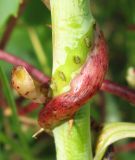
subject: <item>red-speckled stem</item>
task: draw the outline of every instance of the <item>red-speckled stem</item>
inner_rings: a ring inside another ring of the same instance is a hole
[[[134,104],[135,104],[135,90],[128,89],[127,87],[124,87],[112,82],[108,80],[104,80],[104,81],[101,87],[101,90],[105,91],[120,97]]]
[[[2,50],[0,50],[0,60],[3,60],[12,64],[16,66],[24,66],[28,72],[34,76],[34,78],[38,80],[38,81],[46,84],[49,83],[50,79],[50,78],[46,76],[40,71],[31,65],[29,64],[25,61],[13,55],[9,54]]]
[[[45,75],[40,71],[33,66],[27,63],[26,61],[22,60],[19,58],[10,54],[9,54],[2,50],[0,50],[0,60],[3,60],[12,64],[16,65],[20,65],[24,66],[27,70],[31,74],[35,77],[35,79],[42,83],[48,84],[49,86],[48,82],[50,82],[50,77],[48,77]],[[102,91],[103,91],[113,94],[122,98],[125,100],[126,100],[134,104],[135,104],[135,90],[133,90],[123,86],[120,86],[120,85],[110,81],[111,80],[104,80],[100,89]]]
[[[70,86],[72,87],[69,91],[54,98],[48,103],[45,106],[40,112],[38,122],[39,120],[39,125],[43,128],[47,129],[51,129],[55,127],[57,125],[61,123],[61,121],[65,120],[73,116],[81,107],[84,103],[85,103],[99,90],[104,79],[108,64],[107,49],[106,43],[102,34],[98,29],[96,29],[95,34],[95,38],[93,46],[89,53],[89,55],[79,74],[72,80]]]

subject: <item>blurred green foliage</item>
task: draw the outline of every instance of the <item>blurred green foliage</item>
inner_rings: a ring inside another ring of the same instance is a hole
[[[94,16],[101,27],[105,35],[108,44],[109,52],[109,58],[110,60],[108,73],[107,78],[124,85],[127,85],[126,78],[126,74],[127,68],[131,66],[135,67],[135,28],[133,31],[132,26],[135,25],[135,0],[118,0],[120,1],[112,0],[109,1],[105,0],[91,0],[91,8]],[[16,25],[6,46],[5,51],[17,56],[27,61],[37,67],[38,69],[43,70],[43,69],[35,54],[35,51],[28,33],[28,27],[32,27],[35,31],[35,33],[38,37],[44,50],[45,56],[49,64],[50,69],[52,65],[52,46],[51,29],[47,26],[51,24],[51,16],[49,11],[40,0],[27,0],[25,8],[22,15],[18,20]],[[104,93],[102,97],[99,93],[99,95],[95,96],[92,102],[92,111],[91,116],[99,122],[122,121],[131,122],[135,122],[135,109],[133,105],[128,103],[117,97],[110,95]],[[22,156],[24,153],[23,146],[21,146],[21,140],[18,135],[15,131],[15,124],[12,120],[13,117],[5,117],[4,111],[5,107],[11,106],[10,102],[8,102],[9,97],[7,97],[7,92],[2,92],[2,89],[0,92],[1,99],[0,97],[0,160],[20,160],[25,158]],[[23,135],[26,147],[30,152],[27,156],[33,156],[28,159],[37,160],[55,160],[55,151],[53,139],[52,137],[45,134],[41,135],[37,140],[33,139],[32,136],[38,129],[38,125],[35,123],[34,127],[30,125],[20,122],[20,133],[22,137]],[[1,39],[8,22],[10,15],[16,15],[18,7],[20,1],[18,0],[11,1],[7,0],[0,0],[0,35]],[[116,154],[116,159],[123,160],[128,160],[126,159],[135,160],[135,152],[130,152],[128,153],[122,153]],[[4,70],[4,74],[6,74],[9,81],[12,65],[5,62],[0,61],[0,65]],[[38,111],[35,111],[27,116],[36,122]],[[19,103],[19,108],[30,102],[24,100]],[[129,140],[125,140],[115,145],[124,144],[130,142]],[[7,88],[8,86],[1,81],[1,88]],[[12,90],[12,96],[14,96],[14,101],[19,99]],[[96,139],[97,133],[93,132],[94,139]],[[104,103],[100,103],[104,100]]]
[[[17,12],[19,7],[20,1],[21,0],[16,0],[12,1],[12,4],[10,0],[0,0],[0,29],[12,14],[12,16],[17,16]]]

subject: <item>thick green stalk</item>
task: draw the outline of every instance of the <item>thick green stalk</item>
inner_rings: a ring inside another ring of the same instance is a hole
[[[58,95],[70,89],[70,82],[73,78],[79,71],[81,67],[85,62],[89,49],[90,49],[93,36],[93,24],[95,23],[90,11],[90,7],[89,0],[51,0],[52,27],[53,33],[53,63],[52,88],[54,96]],[[68,122],[63,124],[53,130],[55,140],[57,156],[57,160],[91,160],[92,158],[91,146],[90,131],[90,113],[89,104],[86,104],[73,118],[74,120],[72,128]]]

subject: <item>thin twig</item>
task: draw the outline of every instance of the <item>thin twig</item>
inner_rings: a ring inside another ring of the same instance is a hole
[[[19,116],[19,120],[23,123],[29,125],[37,126],[35,125],[37,125],[37,121],[29,117],[26,116],[28,115],[20,115],[18,112]],[[4,109],[4,113],[3,111],[5,117],[10,117],[12,114],[12,112],[10,108],[8,107]]]
[[[18,105],[17,107],[17,111],[19,116],[25,116],[30,113],[31,113],[36,110],[39,109],[40,105],[39,107],[39,104],[35,103],[31,103],[25,106],[26,107],[21,107],[21,109]],[[2,109],[4,109],[4,113],[6,116],[10,116],[12,114],[12,110],[7,106]]]
[[[31,74],[39,81],[42,83],[46,83],[46,84],[50,82],[50,78],[42,73],[42,72],[37,69],[33,66],[29,64],[25,61],[20,59],[20,58],[17,57],[7,53],[1,50],[0,51],[0,59],[8,62],[14,65],[21,65],[25,67],[28,71]],[[104,80],[104,81],[100,89],[101,90],[107,92],[108,92],[124,99],[130,102],[131,103],[135,104],[135,90],[133,90],[123,86],[121,86],[115,83],[108,80]]]
[[[21,4],[20,5],[17,17],[12,17],[10,18],[6,28],[3,34],[2,38],[0,42],[0,49],[4,49],[6,47],[6,43],[7,44],[14,29],[14,27],[15,27],[18,20],[18,19],[24,10],[25,6],[25,1],[23,0]]]
[[[29,113],[30,113],[39,108],[39,104],[35,103],[31,103],[26,106],[21,108],[18,108],[18,112],[20,116],[21,114],[23,116],[28,114]]]
[[[104,80],[103,85],[102,83],[101,90],[104,91],[105,91],[120,97],[130,102],[131,103],[135,104],[135,90],[130,89],[126,87],[121,86],[108,80]]]
[[[133,142],[131,142],[127,144],[115,147],[115,153],[123,152],[127,152],[133,150],[135,150],[135,141]]]
[[[43,83],[48,83],[50,80],[50,78],[46,76],[40,71],[33,66],[27,63],[26,61],[22,60],[19,58],[13,55],[7,53],[1,50],[0,51],[0,59],[10,63],[16,66],[20,66],[20,65],[25,67],[28,71],[28,72],[34,76],[35,78],[36,79]]]
[[[35,118],[35,120],[32,118],[25,116],[19,116],[20,121],[25,124],[31,126],[35,127],[36,125],[37,127],[37,120]]]

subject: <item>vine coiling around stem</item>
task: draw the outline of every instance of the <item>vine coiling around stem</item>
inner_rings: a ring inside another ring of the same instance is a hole
[[[107,70],[108,63],[107,48],[105,40],[101,31],[99,31],[98,27],[95,27],[95,34],[93,46],[89,53],[85,63],[82,67],[80,73],[71,81],[70,86],[70,90],[60,95],[55,97],[47,103],[41,111],[40,110],[38,121],[40,126],[46,130],[50,130],[54,128],[54,127],[58,125],[65,120],[72,117],[79,110],[83,104],[87,102],[100,88],[105,76],[105,74]]]

